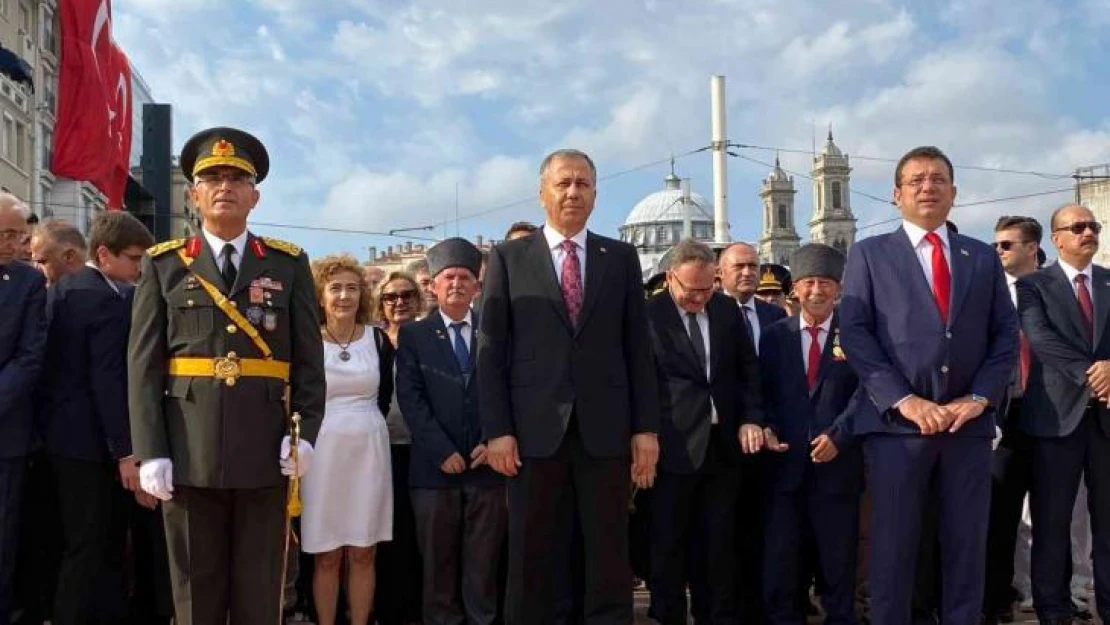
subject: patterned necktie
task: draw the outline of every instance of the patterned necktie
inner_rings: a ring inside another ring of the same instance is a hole
[[[463,328],[467,326],[467,322],[464,321],[460,322],[454,322],[450,324],[450,328],[454,331],[453,345],[455,357],[458,363],[460,370],[465,376],[469,371],[469,351],[462,334]]]
[[[696,355],[704,370],[708,370],[708,362],[704,338],[697,320],[697,314],[692,312],[687,312],[688,332]]]
[[[1093,342],[1094,322],[1094,318],[1093,303],[1090,292],[1086,284],[1087,278],[1086,274],[1078,274],[1075,278],[1076,289],[1079,306],[1084,320],[1084,328],[1089,342]]]
[[[939,236],[934,232],[929,232],[925,237],[932,247],[931,261],[933,282],[932,287],[935,301],[943,321],[947,326],[949,318],[949,306],[951,287],[951,276],[948,263],[944,255],[943,244]]]
[[[821,357],[821,348],[819,342],[819,335],[821,328],[818,326],[810,326],[805,328],[809,333],[811,337],[810,345],[808,351],[807,380],[807,384],[810,391],[814,389],[817,382]]]
[[[560,245],[564,253],[561,269],[561,292],[571,322],[576,325],[583,303],[583,288],[580,262],[576,252],[577,246],[574,241],[568,239],[563,241]]]
[[[235,248],[232,244],[228,243],[223,247],[221,255],[224,259],[221,274],[226,286],[229,290],[233,287],[237,276],[237,270],[233,261],[233,256],[235,252]]]

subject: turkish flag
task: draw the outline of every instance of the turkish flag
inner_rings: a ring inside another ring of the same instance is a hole
[[[111,0],[62,0],[60,7],[61,60],[52,170],[56,175],[91,182],[107,196],[110,208],[121,208],[129,170],[131,135],[131,72],[127,57],[111,39]]]

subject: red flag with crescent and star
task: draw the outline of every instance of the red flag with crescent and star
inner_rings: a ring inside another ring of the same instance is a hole
[[[52,172],[60,176],[91,182],[108,197],[109,208],[121,208],[130,167],[130,153],[132,133],[131,70],[126,56],[111,38],[111,0],[63,0],[59,5],[61,52]]]

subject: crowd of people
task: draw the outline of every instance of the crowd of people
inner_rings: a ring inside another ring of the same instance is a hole
[[[991,245],[961,234],[948,219],[957,192],[951,161],[936,147],[914,148],[899,161],[893,177],[901,228],[857,242],[848,255],[821,243],[803,245],[785,268],[762,265],[754,247],[740,242],[718,249],[688,238],[671,249],[661,275],[645,284],[634,247],[587,230],[598,180],[592,159],[578,150],[553,151],[538,168],[543,225],[519,222],[487,253],[460,237],[442,240],[405,271],[387,273],[342,254],[310,260],[300,247],[247,229],[270,165],[263,143],[237,128],[212,128],[189,139],[179,159],[203,221],[201,235],[156,244],[143,224],[125,211],[96,215],[87,235],[55,218],[37,224],[17,197],[0,196],[0,623],[242,625],[280,622],[298,613],[320,625],[631,624],[635,586],[650,591],[649,616],[664,625],[800,624],[815,617],[830,625],[1010,623],[1024,606],[1046,625],[1110,619],[1110,408],[1110,272],[1092,263],[1102,226],[1085,206],[1066,205],[1053,212],[1048,229],[1059,259],[1045,266],[1042,224],[1030,217],[1001,217]]]

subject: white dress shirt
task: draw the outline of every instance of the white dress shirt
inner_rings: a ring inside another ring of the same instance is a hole
[[[928,232],[922,228],[907,221],[903,221],[902,225],[911,242],[929,285],[933,290],[932,259],[932,245],[924,239]],[[948,236],[948,229],[946,223],[934,231],[940,238],[945,259],[948,266],[950,277],[952,274],[951,247]]]
[[[542,230],[551,254],[556,278],[561,287],[563,261],[566,253],[562,247],[562,242],[568,238],[576,244],[576,251],[579,261],[581,273],[581,282],[584,290],[586,286],[585,282],[586,268],[586,250],[587,230],[583,229],[571,237],[566,237],[546,223]]]
[[[808,376],[809,370],[809,352],[812,341],[812,336],[809,328],[813,326],[805,320],[804,315],[799,315],[799,322],[801,330],[801,341],[802,357],[805,370]],[[831,328],[832,315],[829,315],[824,321],[816,326],[820,329],[818,333],[818,345],[819,349],[823,354]]]
[[[759,352],[759,345],[761,334],[760,322],[756,308],[756,304],[754,295],[749,297],[747,303],[738,303],[742,314],[746,317],[750,324],[752,331],[752,339],[757,356]]]
[[[1073,293],[1078,299],[1078,292],[1075,280],[1077,275],[1082,274],[1086,276],[1086,286],[1092,300],[1092,305],[1094,305],[1094,294],[1092,265],[1089,263],[1086,267],[1081,270],[1073,267],[1062,260],[1056,260],[1065,274],[1072,289]]]
[[[462,335],[463,340],[467,347],[468,353],[472,353],[472,341],[473,329],[472,312],[468,309],[467,313],[461,321],[465,325],[457,330]],[[457,322],[444,313],[441,307],[436,309],[442,318],[444,324],[448,331],[453,347],[455,337],[450,325]]]
[[[705,349],[706,360],[705,364],[706,378],[710,376],[711,349],[709,337],[709,318],[703,307],[703,310],[697,313],[695,317],[702,336]],[[688,312],[676,304],[676,308],[683,327],[686,331],[687,335],[690,336]],[[710,397],[711,409],[711,424],[718,424],[718,419],[716,410]]]
[[[1016,310],[1017,307],[1017,298],[1016,283],[1019,278],[1008,273],[1005,273],[1005,277],[1012,302]]]
[[[118,284],[107,276],[93,261],[87,260],[85,264],[88,267],[92,268],[98,272],[105,281],[116,293],[122,297],[122,293]]]
[[[240,267],[247,238],[247,230],[232,240],[226,241],[202,228],[202,233],[212,252],[218,269],[222,272],[224,260],[222,257],[224,246],[229,243],[233,246],[234,250],[231,260],[237,271]]]

